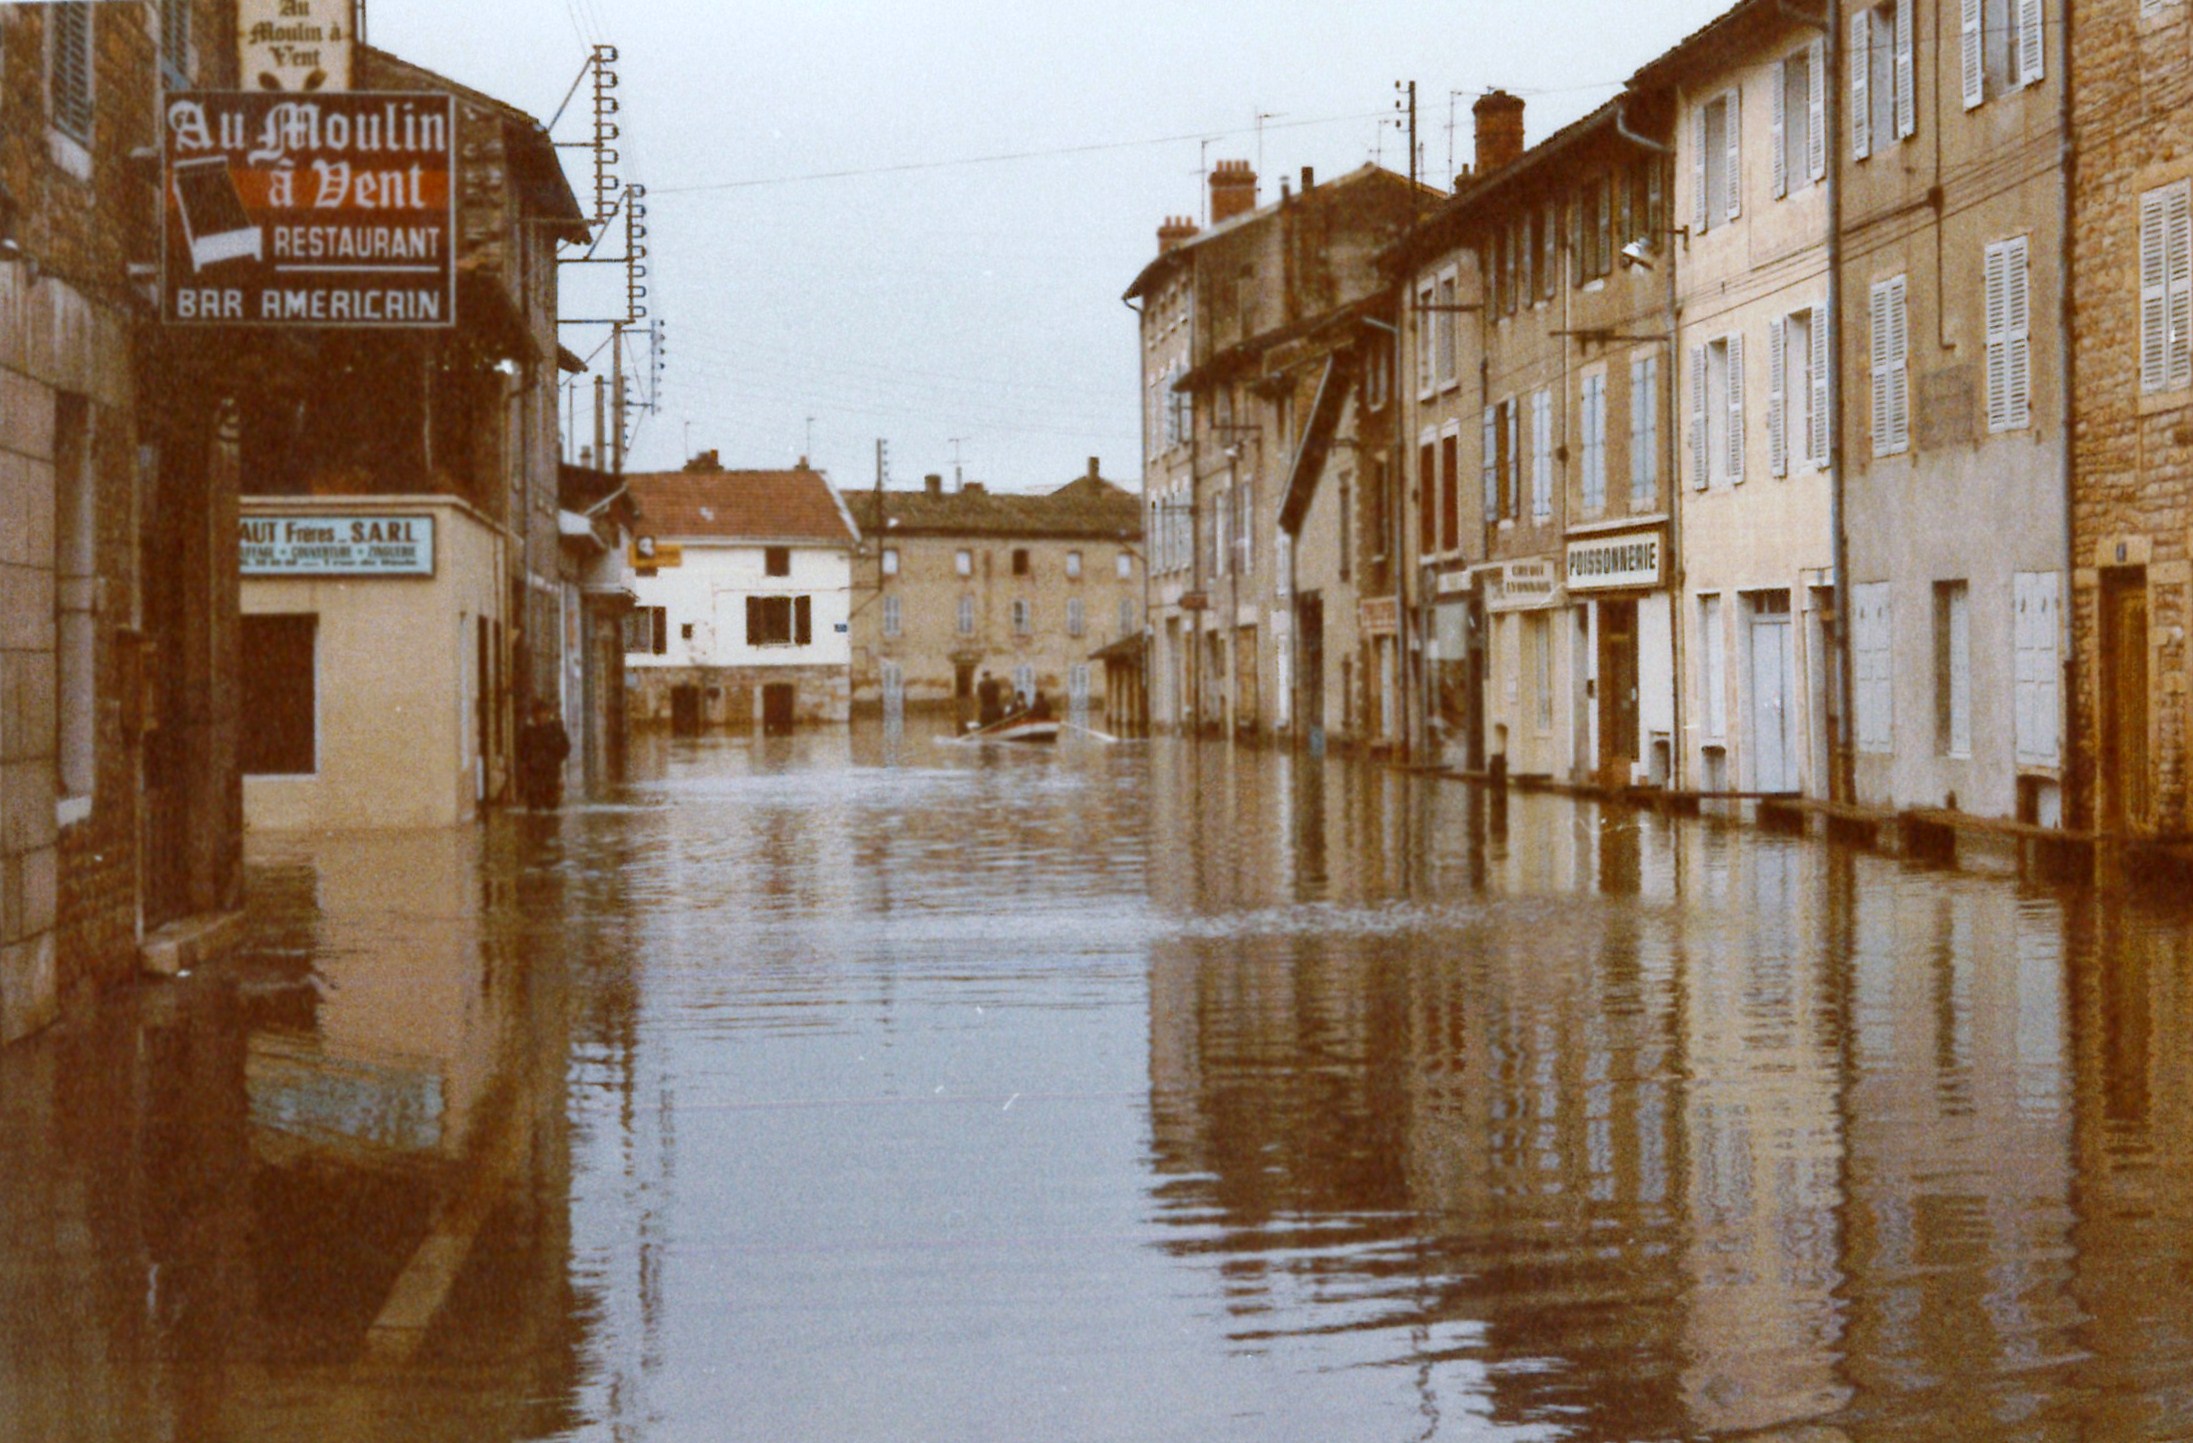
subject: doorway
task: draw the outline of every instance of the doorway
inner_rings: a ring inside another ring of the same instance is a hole
[[[2144,830],[2150,820],[2148,740],[2149,687],[2148,664],[2148,615],[2145,568],[2123,568],[2104,573],[2102,604],[2100,782],[2100,824],[2104,831]]]
[[[1791,733],[1792,654],[1789,595],[1786,591],[1757,593],[1752,596],[1750,691],[1753,789],[1761,792],[1784,793],[1797,791],[1795,750]]]
[[[797,689],[793,683],[765,683],[762,689],[763,728],[766,734],[775,735],[787,734],[795,728]]]
[[[1604,600],[1599,603],[1598,718],[1600,742],[1600,784],[1615,789],[1629,784],[1634,763],[1638,760],[1638,669],[1637,604],[1635,600]]]
[[[702,729],[703,706],[700,687],[692,685],[678,685],[671,689],[672,731],[674,736],[687,737],[698,736]]]
[[[1254,733],[1260,727],[1258,676],[1257,631],[1252,626],[1236,629],[1235,640],[1236,701],[1235,724],[1237,732]]]
[[[1311,592],[1299,598],[1297,606],[1301,635],[1301,647],[1299,684],[1302,690],[1300,711],[1304,732],[1313,750],[1322,750],[1326,723],[1325,699],[1323,603],[1321,593]]]

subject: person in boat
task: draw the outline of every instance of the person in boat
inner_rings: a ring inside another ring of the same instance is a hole
[[[1049,721],[1056,717],[1050,700],[1038,686],[1034,691],[1026,711],[1030,718],[1037,721]]]
[[[996,678],[984,670],[977,687],[978,711],[978,725],[987,727],[1000,720],[1005,713],[1002,694],[1003,688]]]

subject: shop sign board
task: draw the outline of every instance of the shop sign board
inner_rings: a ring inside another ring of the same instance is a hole
[[[1551,557],[1506,562],[1498,571],[1496,578],[1488,574],[1486,593],[1486,607],[1495,610],[1518,610],[1543,608],[1556,604],[1558,590],[1555,563]]]
[[[1660,586],[1662,575],[1662,539],[1658,531],[1622,533],[1573,541],[1567,545],[1567,585],[1571,591],[1650,588]]]
[[[240,546],[244,577],[432,577],[435,573],[435,521],[431,515],[389,515],[262,514],[246,516],[241,523]]]
[[[303,94],[198,91],[170,93],[163,114],[164,214],[161,277],[162,319],[170,325],[342,329],[446,328],[455,324],[455,106],[447,94],[382,92]]]
[[[1359,604],[1359,625],[1367,635],[1395,635],[1398,631],[1398,604],[1394,596],[1364,598]]]
[[[349,91],[352,78],[356,0],[237,0],[240,71],[246,86],[254,90],[318,93]]]
[[[1474,589],[1474,573],[1467,570],[1443,572],[1436,577],[1436,594],[1442,597],[1469,595]]]

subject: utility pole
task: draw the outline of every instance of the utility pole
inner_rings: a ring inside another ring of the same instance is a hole
[[[594,378],[594,404],[593,443],[591,463],[596,470],[610,470],[607,449],[607,379],[597,373]]]
[[[610,469],[621,476],[625,468],[625,433],[626,379],[624,371],[623,341],[624,327],[620,324],[612,328],[613,361],[611,386],[614,405],[612,444],[614,462]]]
[[[1417,83],[1412,80],[1407,82],[1395,81],[1397,96],[1395,107],[1398,112],[1405,108],[1408,139],[1408,177],[1413,186],[1419,179],[1419,162]],[[1397,126],[1403,122],[1396,120]]]

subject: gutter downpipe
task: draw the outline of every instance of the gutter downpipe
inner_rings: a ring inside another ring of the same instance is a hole
[[[2087,817],[2085,749],[2080,740],[2078,682],[2081,672],[2071,601],[2075,588],[2077,547],[2075,502],[2077,475],[2075,432],[2077,381],[2074,324],[2077,310],[2074,292],[2076,195],[2079,152],[2075,137],[2073,7],[2065,5],[2061,15],[2061,50],[2060,149],[2063,157],[2060,232],[2060,372],[2062,376],[2062,514],[2064,538],[2064,583],[2059,613],[2063,729],[2058,748],[2062,779],[2061,820],[2068,829]]]
[[[1391,325],[1366,315],[1365,322],[1393,336],[1393,369],[1388,394],[1394,417],[1394,453],[1390,465],[1383,468],[1393,504],[1388,505],[1388,538],[1396,606],[1396,710],[1400,718],[1408,717],[1405,605],[1407,567],[1402,564],[1402,546],[1404,539],[1405,488],[1400,481],[1405,453],[1403,444],[1405,420],[1402,404],[1403,331],[1398,323]],[[1404,312],[1413,291],[1404,279],[1397,303],[1397,317]],[[1402,745],[1407,749],[1406,721],[1402,722]]]
[[[1671,746],[1669,790],[1681,790],[1687,770],[1688,749],[1684,724],[1688,647],[1684,597],[1687,578],[1683,568],[1680,509],[1682,492],[1676,399],[1679,388],[1679,345],[1678,254],[1670,214],[1661,217],[1667,236],[1665,288],[1666,340],[1665,378],[1656,401],[1662,412],[1661,441],[1667,490],[1671,664]],[[1657,142],[1627,127],[1625,106],[1618,101],[1614,115],[1617,134],[1651,154],[1674,160],[1675,146]],[[1671,172],[1662,187],[1672,213],[1675,177]]]
[[[1829,159],[1825,179],[1828,188],[1827,305],[1829,316],[1829,456],[1835,611],[1831,634],[1836,670],[1835,723],[1831,733],[1829,799],[1847,802],[1855,800],[1853,727],[1855,703],[1850,634],[1851,620],[1845,470],[1845,390],[1843,374],[1846,329],[1842,304],[1843,224],[1841,176],[1843,167],[1843,101],[1848,83],[1840,0],[1826,0],[1824,47],[1828,77],[1823,106],[1823,127]]]

